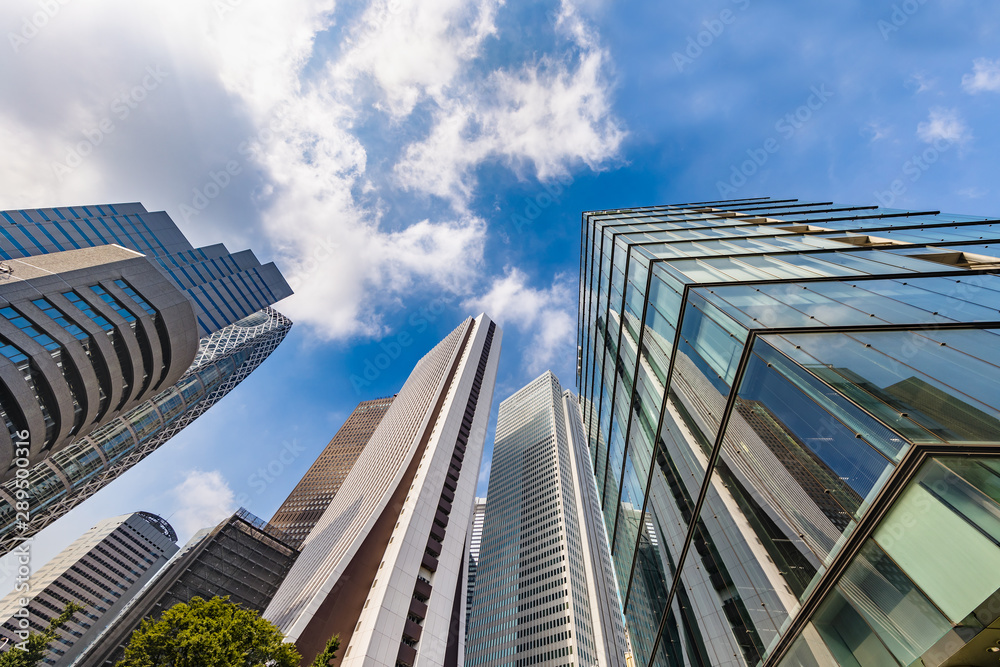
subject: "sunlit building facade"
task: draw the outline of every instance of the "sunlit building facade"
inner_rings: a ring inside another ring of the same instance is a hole
[[[161,569],[178,550],[176,532],[165,519],[147,512],[136,512],[99,522],[22,582],[18,587],[0,601],[0,636],[4,639],[5,651],[18,651],[15,645],[25,640],[27,632],[40,633],[73,601],[82,607],[59,629],[42,659],[42,664],[68,667],[75,659]],[[30,547],[24,551],[26,560],[30,561]]]
[[[499,359],[502,331],[486,314],[467,319],[418,361],[329,505],[305,541],[301,554],[264,614],[298,649],[309,666],[333,635],[340,635],[340,649],[332,665],[350,667],[381,665],[388,667],[457,666],[461,663],[465,624],[467,538]]]
[[[751,199],[589,212],[583,215],[577,377],[583,421],[636,665],[973,665],[994,654],[1000,594],[1000,406],[1000,223],[983,218],[789,200]]]
[[[246,510],[241,508],[217,525],[199,530],[116,616],[105,618],[106,626],[92,642],[87,643],[72,663],[73,667],[113,667],[124,658],[125,649],[133,633],[146,620],[156,621],[166,611],[181,603],[189,603],[194,596],[207,600],[216,596],[223,597],[245,609],[262,612],[274,595],[299,553],[287,535]]]
[[[556,376],[548,371],[500,403],[475,586],[466,638],[465,663],[466,667],[493,667],[542,665],[625,666],[625,643],[619,604],[612,577],[601,515],[593,501],[596,494],[582,435],[582,427],[573,394],[564,393]]]

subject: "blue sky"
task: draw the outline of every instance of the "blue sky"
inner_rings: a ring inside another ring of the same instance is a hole
[[[184,538],[240,503],[267,519],[359,400],[395,393],[418,358],[466,316],[486,309],[505,329],[495,404],[548,368],[573,387],[581,210],[736,197],[772,196],[997,216],[1000,208],[997,184],[1000,5],[959,1],[801,3],[730,0],[660,2],[432,0],[345,3],[332,0],[7,0],[0,9],[0,152],[0,208],[134,201],[168,212],[196,245],[223,242],[233,251],[251,247],[262,261],[276,260],[297,293],[277,306],[297,323],[283,345],[240,387],[174,440],[37,538],[36,567],[97,520],[139,508],[169,517]],[[413,339],[368,385],[353,381],[400,333]],[[479,486],[485,491],[490,441]]]

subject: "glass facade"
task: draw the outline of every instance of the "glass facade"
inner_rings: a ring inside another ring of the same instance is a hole
[[[221,243],[195,249],[165,212],[149,212],[139,203],[80,206],[0,211],[0,261],[77,249],[114,244],[142,253],[191,300],[195,308],[200,337],[206,336],[271,305],[292,294],[291,289],[273,263],[261,264],[250,250],[232,253]],[[148,305],[135,301],[141,307]]]
[[[872,532],[874,525],[929,499],[908,490],[925,475],[947,476],[949,456],[915,469],[928,451],[982,453],[1000,442],[1000,223],[980,218],[784,200],[755,199],[589,212],[583,215],[578,343],[580,404],[636,663],[640,665],[896,665],[943,654],[945,644],[962,646],[974,632],[952,630],[1000,587],[968,568],[933,582],[932,563],[945,567],[944,555],[926,555],[930,532],[911,531],[910,541],[887,547]],[[966,527],[995,511],[977,495],[975,515],[926,513],[921,529],[961,542]],[[993,464],[986,457],[971,470],[956,471],[991,490]],[[1000,554],[997,541],[977,544],[978,571]],[[958,500],[945,500],[939,507],[958,508]],[[956,601],[949,607],[937,585]]]

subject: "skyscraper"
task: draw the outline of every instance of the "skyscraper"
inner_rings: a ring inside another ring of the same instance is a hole
[[[392,403],[393,397],[360,402],[355,409],[272,517],[270,524],[287,534],[295,546],[301,545],[327,508]]]
[[[199,531],[117,616],[105,619],[106,629],[79,654],[73,667],[112,667],[124,657],[125,648],[133,633],[145,619],[155,620],[165,611],[180,603],[187,603],[196,596],[207,600],[217,596],[227,596],[230,601],[247,609],[263,612],[299,554],[287,535],[245,510],[241,509],[214,527]]]
[[[221,244],[193,249],[165,212],[150,213],[136,203],[82,207],[0,211],[0,409],[6,428],[0,428],[0,458],[6,450],[18,469],[4,468],[4,482],[0,488],[0,555],[73,508],[150,453],[234,388],[276,348],[292,324],[269,306],[292,292],[273,264],[261,265],[250,251],[231,253]]]
[[[1000,525],[992,517],[1000,516],[1000,355],[1000,224],[983,218],[764,198],[588,212],[583,215],[578,354],[580,407],[637,665],[977,665],[990,654],[1000,607],[992,602],[1000,585]]]
[[[467,628],[472,606],[472,600],[480,556],[480,552],[486,505],[486,499],[477,497],[474,502],[473,515],[469,528],[469,541],[467,563],[466,614],[466,626]]]
[[[335,633],[341,638],[337,661],[341,665],[458,665],[464,630],[465,550],[500,350],[501,330],[485,315],[466,320],[418,362],[303,547],[302,553],[265,613],[299,649],[308,665]]]
[[[174,529],[163,518],[144,512],[135,512],[99,522],[26,580],[24,589],[17,588],[0,601],[0,635],[12,645],[24,640],[24,631],[40,632],[72,601],[85,607],[59,630],[43,661],[47,665],[69,665],[77,655],[160,569],[178,549]]]
[[[592,474],[583,457],[578,411],[568,414],[562,390],[557,378],[548,371],[501,403],[497,426],[479,560],[466,642],[465,663],[468,667],[512,665],[625,665],[625,647],[620,608],[609,570],[606,540],[599,515],[592,506]]]

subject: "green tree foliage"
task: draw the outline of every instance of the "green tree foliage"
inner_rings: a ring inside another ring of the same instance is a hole
[[[85,607],[70,601],[60,615],[52,620],[44,632],[40,633],[31,633],[21,642],[9,645],[4,653],[0,654],[0,667],[36,667],[47,654],[49,645],[57,636],[57,630],[65,624],[77,611],[81,611]]]
[[[115,667],[263,667],[297,667],[301,657],[292,644],[284,643],[282,635],[276,626],[259,616],[258,612],[245,609],[225,598],[214,597],[209,601],[196,596],[188,603],[179,603],[162,614],[157,621],[146,620],[132,636],[126,648],[125,657]]]
[[[339,635],[334,635],[327,643],[323,652],[316,657],[311,667],[328,667],[331,661],[336,657],[336,653],[340,646]]]

